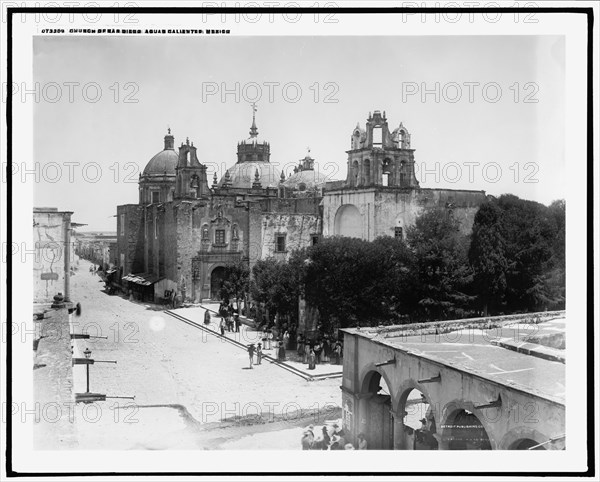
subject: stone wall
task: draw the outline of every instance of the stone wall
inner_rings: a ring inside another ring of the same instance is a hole
[[[336,235],[336,215],[340,207],[344,205],[354,205],[360,211],[362,227],[362,239],[373,240],[380,236],[394,236],[396,227],[402,228],[404,236],[406,228],[414,225],[416,218],[426,210],[438,208],[445,209],[451,209],[454,217],[460,221],[462,231],[466,234],[471,231],[475,215],[480,205],[486,201],[486,194],[482,191],[475,191],[440,189],[403,189],[379,187],[366,189],[345,189],[325,193],[323,200],[323,235],[328,236]]]
[[[72,360],[68,309],[61,309],[47,312],[44,319],[36,321],[34,352],[33,382],[34,386],[33,392],[36,416],[34,426],[34,448],[40,450],[76,449],[75,419]]]
[[[265,259],[271,257],[282,260],[288,259],[291,254],[294,250],[312,245],[312,240],[313,236],[318,236],[320,232],[320,222],[319,217],[315,214],[263,213],[261,223],[262,230],[261,243],[261,259]],[[278,252],[276,249],[276,239],[278,235],[285,235],[286,239],[284,252]]]
[[[144,243],[145,239],[144,226],[144,206],[131,204],[127,205],[122,205],[117,207],[117,266],[122,270],[120,274],[124,276],[130,273],[140,273],[144,271]],[[121,216],[124,216],[124,222],[121,221]]]
[[[34,209],[33,216],[33,241],[35,249],[33,264],[34,303],[43,303],[52,302],[54,296],[60,292],[67,297],[69,293],[69,275],[72,252],[70,229],[71,217],[72,212],[60,212],[56,210],[42,210]]]

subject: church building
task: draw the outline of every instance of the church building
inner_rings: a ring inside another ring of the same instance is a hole
[[[461,227],[466,233],[471,230],[475,213],[486,198],[484,191],[476,191],[421,188],[415,175],[415,162],[410,133],[402,123],[390,133],[385,112],[376,111],[369,115],[364,129],[358,125],[351,133],[347,180],[331,181],[317,169],[309,151],[287,179],[271,161],[270,142],[259,139],[254,107],[249,137],[237,143],[237,162],[218,180],[216,172],[209,187],[207,168],[189,137],[177,149],[170,128],[164,138],[164,148],[148,162],[139,178],[139,203],[117,206],[117,277],[121,284],[143,300],[160,302],[167,291],[175,290],[185,301],[197,302],[217,298],[226,264],[242,261],[252,267],[260,258],[286,259],[293,250],[315,244],[324,236],[348,236],[371,240],[379,236],[404,236],[406,230],[425,209],[445,208],[461,221]]]

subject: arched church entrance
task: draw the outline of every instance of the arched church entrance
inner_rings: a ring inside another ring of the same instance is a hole
[[[336,212],[334,224],[334,231],[335,235],[349,237],[362,238],[362,217],[357,207],[351,204],[347,204],[341,206]]]
[[[369,449],[378,450],[392,450],[394,445],[394,421],[392,415],[392,406],[391,393],[387,383],[378,371],[370,371],[366,375],[363,381],[362,392],[368,405],[366,413],[367,417],[364,435],[367,441]]]
[[[225,267],[219,266],[213,269],[211,273],[210,284],[210,295],[211,299],[216,300],[220,300],[219,292],[225,277]]]

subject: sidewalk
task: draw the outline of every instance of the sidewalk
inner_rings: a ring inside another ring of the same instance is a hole
[[[338,378],[342,377],[343,365],[328,364],[317,364],[314,370],[308,370],[307,364],[291,360],[287,360],[284,362],[277,361],[277,354],[275,349],[267,350],[263,349],[263,360],[289,369],[306,379]],[[220,318],[217,314],[219,306],[219,303],[210,303],[196,307],[175,309],[170,311],[178,315],[203,327],[217,336],[221,337],[219,326]],[[239,316],[242,323],[239,333],[225,331],[224,337],[229,340],[240,345],[240,348],[245,348],[252,343],[256,344],[262,340],[262,332],[258,331],[253,328],[253,323],[243,316]],[[204,314],[207,309],[211,314],[211,322],[207,325],[204,324]]]

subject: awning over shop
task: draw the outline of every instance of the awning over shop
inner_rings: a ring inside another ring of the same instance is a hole
[[[123,277],[122,280],[131,282],[140,285],[144,286],[148,286],[152,285],[162,279],[164,278],[157,275],[146,273],[140,273],[138,274],[129,274]]]

